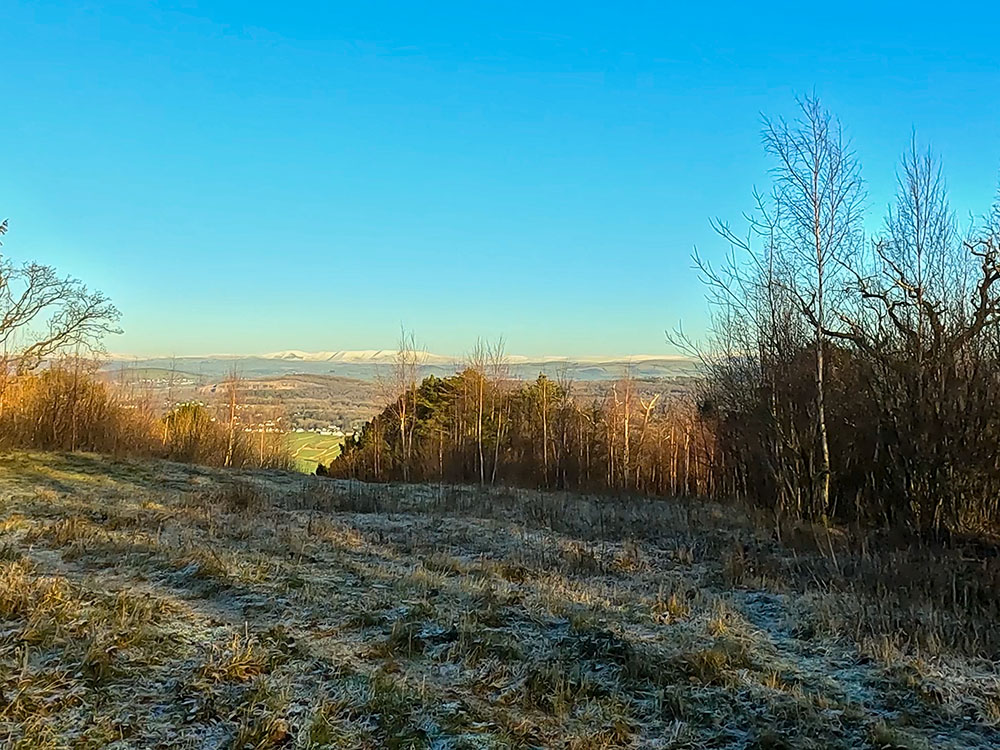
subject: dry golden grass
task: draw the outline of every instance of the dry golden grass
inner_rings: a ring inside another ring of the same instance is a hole
[[[15,454],[0,461],[0,748],[579,748],[955,748],[1000,746],[1000,687],[994,663],[998,622],[990,617],[991,558],[962,562],[968,551],[871,544],[857,535],[800,528],[775,533],[738,510],[703,504],[428,486],[369,486],[274,472],[224,472],[163,462],[121,462],[80,455]]]

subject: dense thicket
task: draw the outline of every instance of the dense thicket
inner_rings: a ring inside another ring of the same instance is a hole
[[[161,457],[216,466],[261,466],[287,468],[291,465],[284,434],[256,429],[249,429],[237,419],[230,421],[224,404],[214,408],[198,403],[179,404],[159,417],[146,396],[113,385],[98,376],[95,363],[74,358],[51,361],[46,368],[32,373],[0,373],[0,448],[99,452],[114,455]]]
[[[902,523],[917,529],[978,530],[997,525],[1000,491],[1000,226],[998,210],[961,236],[948,203],[945,181],[933,156],[911,143],[899,166],[897,197],[876,237],[863,234],[864,196],[859,168],[834,119],[814,100],[804,101],[799,121],[766,123],[764,142],[775,162],[773,191],[760,197],[745,236],[720,223],[717,227],[734,249],[729,262],[719,270],[699,261],[711,294],[715,318],[714,336],[705,358],[707,377],[703,398],[715,418],[718,463],[714,468],[751,501],[771,505],[780,513],[819,519],[833,517],[871,522]]]
[[[78,360],[60,362],[38,373],[0,375],[0,444],[4,449],[23,448],[72,451],[78,450],[116,454],[129,453],[150,455],[156,443],[152,428],[155,418],[143,402],[130,403],[94,376],[93,368]]]

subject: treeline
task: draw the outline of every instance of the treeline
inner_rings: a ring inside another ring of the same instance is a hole
[[[215,407],[197,403],[174,405],[163,414],[158,414],[150,398],[145,394],[117,386],[100,377],[94,362],[74,357],[52,360],[40,371],[0,373],[0,448],[95,452],[120,456],[157,457],[216,466],[290,468],[292,463],[283,432],[247,431],[236,416],[235,406],[238,401],[240,384],[238,380],[229,380],[222,386],[223,399]]]
[[[539,375],[534,381],[514,381],[502,374],[502,355],[492,365],[475,362],[455,376],[442,378],[431,376],[404,386],[400,395],[346,443],[339,457],[326,471],[335,476],[378,481],[394,480],[468,482],[584,490],[623,490],[655,494],[708,494],[715,491],[710,467],[714,445],[690,398],[663,398],[649,384],[627,377],[609,386],[603,397],[587,398],[575,394],[572,381]]]

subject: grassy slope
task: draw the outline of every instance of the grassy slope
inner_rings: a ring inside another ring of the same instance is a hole
[[[884,596],[864,603],[852,594],[823,595],[783,577],[769,537],[713,506],[641,501],[610,502],[554,494],[390,486],[368,487],[281,473],[226,473],[166,463],[121,463],[92,457],[17,454],[0,460],[0,748],[416,747],[727,748],[990,747],[999,744],[1000,694],[993,665],[945,651],[922,657],[905,653],[889,639],[863,636],[858,614],[877,624]],[[802,548],[793,560],[827,564]],[[845,621],[852,632],[835,637]]]

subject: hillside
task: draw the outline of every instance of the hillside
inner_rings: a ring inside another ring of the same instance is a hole
[[[783,544],[740,512],[705,503],[600,499],[565,494],[423,486],[369,486],[274,472],[224,472],[164,462],[129,462],[77,455],[13,454],[0,459],[0,746],[23,748],[528,748],[986,748],[1000,744],[1000,686],[994,664],[975,655],[998,650],[996,618],[971,619],[975,606],[996,606],[968,581],[995,581],[996,565],[959,549],[923,554],[804,528],[783,529]]]

